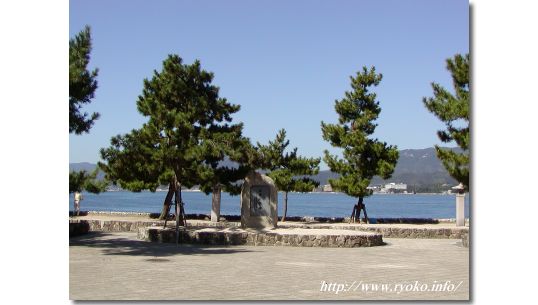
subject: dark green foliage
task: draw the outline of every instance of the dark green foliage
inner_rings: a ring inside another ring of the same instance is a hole
[[[319,182],[304,176],[316,175],[319,171],[320,158],[307,158],[298,156],[296,147],[290,152],[286,152],[289,142],[286,138],[286,131],[282,128],[278,133],[274,141],[269,141],[269,145],[261,145],[258,143],[259,164],[260,168],[268,169],[270,171],[267,175],[273,179],[277,188],[285,193],[284,200],[284,214],[282,220],[284,222],[287,211],[287,195],[289,191],[302,192],[309,192],[319,185]]]
[[[230,177],[220,177],[221,171],[217,170],[217,165],[227,155],[235,159],[236,150],[242,144],[241,136],[242,124],[229,124],[232,120],[231,115],[239,110],[239,106],[230,104],[225,99],[218,96],[219,88],[211,84],[214,75],[202,69],[199,61],[195,61],[192,65],[183,64],[181,58],[176,55],[169,55],[165,61],[161,72],[154,71],[154,76],[149,80],[145,78],[143,91],[137,102],[138,111],[149,119],[140,129],[125,135],[112,138],[111,147],[101,150],[101,156],[106,163],[99,164],[109,179],[126,189],[136,191],[147,189],[154,191],[158,185],[171,183],[174,179],[182,186],[191,187],[197,184],[207,184],[211,181],[221,182],[231,180]]]
[[[452,58],[447,59],[447,68],[452,76],[455,95],[437,83],[432,83],[434,97],[424,98],[423,102],[426,108],[440,119],[446,126],[446,130],[438,131],[438,135],[441,141],[447,143],[454,140],[463,151],[460,152],[435,146],[438,158],[441,160],[444,166],[452,177],[463,184],[466,189],[469,190],[469,147],[470,143],[469,122],[470,95],[469,90],[469,54],[463,56],[458,54]]]
[[[205,162],[209,166],[209,170],[205,171],[201,178],[200,185],[200,190],[207,194],[214,191],[222,189],[232,195],[238,195],[241,191],[241,185],[236,182],[245,178],[247,172],[255,168],[251,164],[249,154],[253,149],[248,138],[244,138],[241,134],[242,128],[242,124],[238,124],[231,130],[222,130],[218,132],[212,132],[211,136],[212,148],[216,152],[207,158]],[[233,162],[235,166],[221,164],[226,158]]]
[[[82,105],[90,103],[94,96],[95,91],[97,88],[97,82],[96,78],[98,73],[98,68],[92,71],[86,70],[90,60],[90,53],[92,49],[90,27],[86,26],[84,30],[82,31],[69,41],[69,133],[80,134],[84,132],[88,133],[94,123],[99,117],[99,113],[94,113],[89,116],[88,113],[81,113]]]
[[[69,193],[79,192],[86,191],[93,193],[97,193],[104,192],[109,183],[105,180],[101,181],[96,180],[97,175],[98,171],[97,169],[91,173],[87,173],[86,171],[71,171],[69,174]]]
[[[84,30],[82,31],[69,41],[69,132],[77,134],[88,133],[94,122],[99,117],[99,113],[94,113],[88,118],[88,113],[81,113],[81,108],[83,104],[90,103],[97,88],[97,78],[98,70],[88,71],[87,66],[89,63],[92,46],[91,41],[90,27],[86,26]],[[105,191],[107,185],[107,181],[96,181],[97,171],[89,174],[84,171],[69,173],[69,189],[70,193],[85,190],[93,193],[97,193]]]
[[[319,171],[320,158],[307,158],[298,156],[296,147],[290,152],[285,152],[290,140],[286,140],[286,131],[282,128],[278,133],[274,141],[269,141],[269,145],[260,145],[258,142],[258,149],[265,163],[261,167],[269,170],[268,175],[274,180],[277,187],[280,191],[288,192],[292,191],[301,192],[309,192],[319,185],[319,182],[313,180],[307,177],[296,177],[300,176],[316,175]]]
[[[133,130],[128,134],[115,136],[111,140],[111,147],[105,149],[101,149],[101,157],[108,162],[106,164],[99,161],[99,167],[106,173],[106,178],[111,180],[115,184],[119,184],[122,188],[136,192],[139,192],[146,189],[155,191],[159,185],[168,184],[171,180],[174,174],[172,170],[165,168],[162,158],[159,159],[159,155],[152,149],[152,143],[150,138],[140,130]]]
[[[330,142],[332,146],[343,148],[343,159],[332,155],[326,150],[324,160],[333,172],[341,174],[339,178],[328,180],[332,187],[351,196],[361,198],[371,195],[371,191],[367,189],[373,176],[379,176],[385,179],[389,179],[394,170],[398,159],[398,151],[396,146],[390,146],[383,142],[369,138],[374,132],[377,125],[373,122],[378,118],[381,109],[374,93],[369,92],[370,86],[378,86],[383,76],[375,73],[375,68],[368,69],[364,67],[362,71],[357,73],[356,77],[351,77],[351,83],[352,91],[347,91],[343,99],[335,101],[335,109],[339,116],[338,124],[329,124],[321,123],[323,139]]]

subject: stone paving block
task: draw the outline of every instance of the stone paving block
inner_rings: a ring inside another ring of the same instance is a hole
[[[107,232],[91,232],[85,235],[70,238],[70,284],[69,297],[73,300],[469,300],[469,249],[461,246],[461,241],[446,239],[385,239],[386,246],[381,247],[352,248],[304,247],[278,247],[179,245],[164,243],[153,243],[138,240],[136,233],[126,232],[113,233]],[[339,283],[400,284],[444,282],[448,281],[460,285],[456,291],[393,292],[354,290],[337,293],[329,290],[321,291],[323,281]]]

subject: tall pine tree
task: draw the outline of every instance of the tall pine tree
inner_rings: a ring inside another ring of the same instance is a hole
[[[379,117],[381,109],[376,98],[376,94],[369,91],[371,86],[378,86],[382,79],[382,75],[375,72],[375,67],[369,68],[363,67],[362,72],[358,72],[355,77],[350,77],[353,91],[346,91],[344,98],[335,101],[335,109],[338,115],[338,124],[326,124],[321,121],[321,127],[324,139],[332,145],[343,149],[343,159],[330,154],[326,149],[324,159],[333,172],[339,173],[340,177],[336,179],[329,179],[330,185],[335,189],[343,192],[350,196],[358,197],[358,201],[353,209],[351,220],[360,219],[360,211],[364,210],[366,221],[368,220],[363,199],[373,193],[368,188],[372,177],[379,176],[386,180],[391,177],[398,159],[398,151],[396,146],[392,146],[371,137],[377,125],[373,122]]]
[[[90,60],[90,54],[92,49],[91,34],[91,28],[87,26],[73,38],[69,40],[69,132],[77,134],[88,133],[94,123],[99,117],[99,113],[92,113],[90,117],[88,113],[81,112],[82,106],[91,102],[94,97],[98,85],[96,78],[98,73],[98,69],[94,69],[93,71],[89,71],[87,67]]]
[[[437,83],[432,83],[434,97],[423,98],[423,102],[426,108],[441,120],[446,126],[446,130],[442,130],[438,131],[438,136],[441,141],[447,143],[454,141],[462,150],[462,152],[458,152],[435,145],[437,155],[450,175],[464,186],[466,190],[469,190],[469,150],[470,140],[469,117],[470,100],[469,85],[469,54],[463,55],[458,54],[451,58],[447,59],[447,68],[450,72],[452,77],[453,83],[454,94],[449,91]]]
[[[126,135],[114,137],[111,141],[111,147],[101,150],[101,155],[104,161],[99,164],[111,180],[132,191],[147,189],[153,191],[161,184],[169,184],[169,190],[164,202],[160,219],[164,219],[174,196],[176,203],[182,203],[181,194],[182,187],[191,187],[207,180],[213,173],[211,165],[223,157],[221,149],[227,139],[235,137],[242,125],[228,125],[232,120],[231,115],[239,110],[239,106],[228,103],[226,99],[219,97],[219,88],[212,84],[213,74],[202,69],[199,60],[190,65],[184,63],[178,55],[169,55],[165,61],[161,72],[154,71],[152,79],[145,79],[143,91],[137,102],[137,109],[149,120],[141,128]]]
[[[91,28],[87,26],[73,38],[69,40],[69,132],[79,135],[83,133],[88,133],[95,121],[99,117],[99,113],[94,113],[88,118],[88,113],[81,113],[81,105],[90,103],[94,96],[97,86],[97,80],[98,68],[90,72],[87,68],[89,63],[92,46],[91,39]],[[90,173],[83,171],[72,171],[69,175],[69,193],[80,192],[84,190],[94,193],[104,192],[109,182],[96,180],[97,171]]]
[[[306,176],[318,174],[319,169],[320,158],[308,158],[302,157],[297,154],[297,147],[290,152],[286,152],[289,142],[286,138],[286,131],[282,128],[278,133],[274,141],[269,141],[269,145],[260,145],[258,142],[258,150],[264,163],[261,167],[270,170],[268,174],[274,181],[279,191],[284,192],[284,206],[282,220],[280,221],[285,221],[287,214],[288,193],[291,191],[300,192],[309,192],[319,185],[319,183]]]

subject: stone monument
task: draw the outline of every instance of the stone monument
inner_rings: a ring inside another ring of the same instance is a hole
[[[241,228],[276,228],[278,216],[277,213],[278,199],[278,195],[276,187],[272,179],[265,175],[252,171],[247,176],[244,181],[241,192]]]

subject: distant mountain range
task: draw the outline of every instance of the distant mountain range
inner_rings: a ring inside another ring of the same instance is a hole
[[[436,155],[434,147],[423,149],[410,149],[400,150],[399,160],[391,179],[383,180],[379,177],[375,177],[370,184],[377,185],[391,182],[404,183],[410,186],[426,186],[447,184],[452,186],[457,184],[455,180],[449,175]],[[338,174],[334,173],[329,170],[321,171],[312,178],[320,182],[321,185],[328,184],[328,178],[337,178]],[[74,170],[77,171],[81,170],[92,171],[96,168],[96,164],[85,162],[80,163],[70,163],[69,166],[70,171]],[[97,177],[101,179],[104,175],[101,172]],[[459,152],[459,148],[450,148]]]
[[[72,171],[79,171],[83,170],[89,172],[93,171],[96,167],[98,165],[91,163],[86,162],[82,162],[80,163],[70,163],[69,166],[69,170]]]
[[[400,183],[404,183],[410,186],[424,186],[448,184],[452,186],[456,184],[456,180],[451,177],[443,166],[440,160],[436,157],[435,147],[423,149],[407,149],[399,151],[399,159],[391,179],[383,180],[379,177],[373,177],[371,184],[375,185],[393,182]],[[312,178],[319,181],[321,185],[328,184],[328,178],[337,178],[338,174],[325,170]],[[458,148],[450,148],[457,151],[462,151]]]

